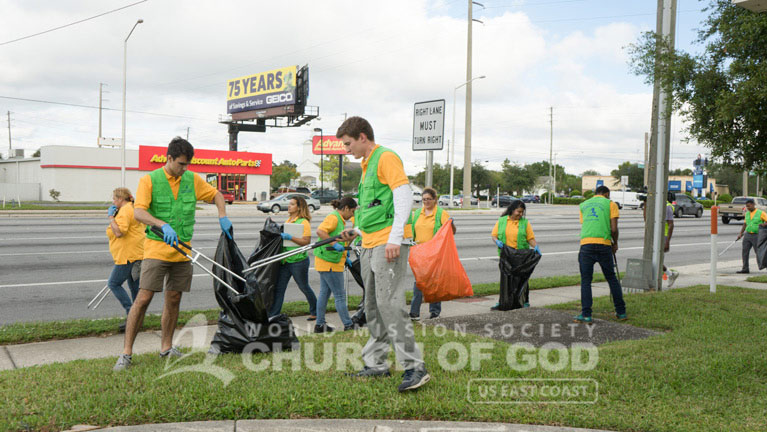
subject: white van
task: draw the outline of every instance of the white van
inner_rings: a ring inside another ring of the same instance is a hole
[[[617,204],[619,208],[627,207],[630,208],[640,208],[642,201],[639,200],[637,192],[623,191],[616,190],[618,191],[610,191],[610,199]]]

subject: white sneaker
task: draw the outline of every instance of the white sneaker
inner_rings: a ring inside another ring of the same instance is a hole
[[[113,368],[114,371],[122,371],[127,369],[131,366],[132,362],[132,355],[122,354],[118,357],[116,364]]]
[[[178,358],[183,357],[183,353],[176,346],[172,346],[171,348],[165,351],[160,352],[159,355],[161,358],[164,357],[174,357]]]
[[[671,274],[669,278],[668,285],[668,287],[672,287],[674,283],[678,277],[679,276],[679,272],[672,270],[671,269]]]

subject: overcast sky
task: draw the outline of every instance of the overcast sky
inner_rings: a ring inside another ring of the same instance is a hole
[[[226,110],[226,80],[290,65],[310,65],[310,105],[319,106],[321,119],[299,128],[268,129],[266,133],[240,133],[240,150],[273,153],[275,161],[289,160],[300,164],[301,143],[312,136],[316,126],[333,135],[346,114],[366,117],[373,125],[377,142],[397,150],[409,175],[424,169],[425,153],[411,151],[414,102],[444,98],[447,103],[444,139],[451,139],[453,90],[466,79],[467,0],[311,1],[234,1],[150,0],[79,24],[12,43],[4,43],[132,4],[139,0],[0,0],[0,152],[5,156],[8,150],[6,112],[10,110],[13,147],[31,152],[44,145],[96,146],[99,114],[97,109],[13,100],[8,97],[97,106],[99,83],[106,83],[104,106],[117,110],[103,113],[103,137],[121,137],[123,41],[138,18],[144,19],[131,36],[128,45],[128,109],[164,115],[127,113],[127,146],[164,145],[175,135],[187,135],[196,148],[228,149],[227,131],[217,120]],[[473,82],[472,158],[498,170],[503,159],[527,163],[548,159],[550,134],[549,107],[553,107],[553,142],[557,160],[571,174],[594,168],[605,175],[623,161],[639,162],[643,157],[644,133],[649,130],[652,89],[628,71],[626,47],[644,31],[655,29],[655,0],[480,0],[486,8],[475,6],[473,16],[485,23],[473,25],[474,50],[473,75],[487,78]],[[703,16],[699,0],[678,0],[677,46],[689,50]],[[696,154],[705,150],[686,140],[680,120],[673,120],[671,168],[688,168]],[[463,164],[465,92],[459,89],[456,108],[456,165]],[[447,148],[435,154],[435,162],[446,163]]]

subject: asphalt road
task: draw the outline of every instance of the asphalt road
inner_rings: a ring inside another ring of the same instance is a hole
[[[86,309],[87,302],[105,285],[113,264],[105,235],[106,217],[49,218],[27,217],[23,218],[0,218],[0,325],[18,322],[123,316],[123,311],[111,294],[96,311]],[[548,206],[528,205],[528,216],[544,255],[533,277],[578,274],[579,223],[576,206]],[[495,248],[489,236],[498,214],[467,214],[456,211],[454,217],[458,231],[456,239],[460,256],[472,283],[496,282],[499,277]],[[666,257],[666,263],[672,266],[707,262],[710,254],[709,215],[707,211],[702,218],[686,217],[676,222],[671,251]],[[625,210],[621,212],[619,264],[623,270],[627,258],[641,258],[644,232],[641,210]],[[246,257],[254,250],[265,217],[263,213],[248,210],[229,214],[235,229],[235,238]],[[183,296],[182,309],[204,309],[217,307],[212,290],[212,279],[196,267],[192,292]],[[220,233],[217,218],[209,216],[198,216],[193,246],[212,258]],[[737,235],[741,224],[723,225],[719,222],[719,250],[723,250]],[[305,299],[292,281],[286,295],[286,302]],[[724,260],[740,259],[740,245],[736,245],[720,258]],[[319,275],[311,267],[310,283],[317,294],[319,290]],[[161,312],[162,300],[156,296],[149,312]],[[349,293],[361,295],[361,291],[351,280]],[[313,231],[320,224],[323,216],[316,216],[312,223]],[[287,215],[279,214],[274,219],[283,222]]]

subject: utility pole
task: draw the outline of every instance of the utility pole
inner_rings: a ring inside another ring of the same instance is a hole
[[[7,115],[8,135],[9,149],[8,158],[12,157],[11,156],[12,147],[11,128],[10,115],[10,111],[7,111]]]
[[[102,128],[102,111],[103,89],[103,83],[99,83],[99,104],[98,125],[98,129],[97,146],[101,148]]]
[[[749,177],[749,173],[746,169],[743,173],[742,181],[743,185],[743,196],[748,196]],[[9,124],[9,138],[10,136],[10,122]]]
[[[553,177],[553,187],[554,195],[556,195],[556,173],[557,169],[556,164],[556,158],[557,154],[554,154],[554,158]],[[551,200],[553,205],[554,196],[552,196]]]
[[[189,135],[190,127],[187,127],[186,139],[188,142],[189,138]]]
[[[648,151],[649,139],[649,135],[646,131],[644,137],[644,169],[643,186],[647,186],[648,184],[648,172],[649,168],[648,163]]]
[[[463,181],[463,208],[471,208],[471,187],[472,189],[471,172],[472,167],[471,158],[471,135],[472,91],[472,35],[473,9],[474,4],[485,7],[481,4],[472,0],[468,0],[468,21],[467,44],[466,93],[465,136],[464,164]]]
[[[553,199],[551,195],[553,166],[552,167],[553,153],[553,107],[550,107],[550,148],[549,171],[549,189],[550,193],[548,194],[548,198],[549,204],[553,204]]]

